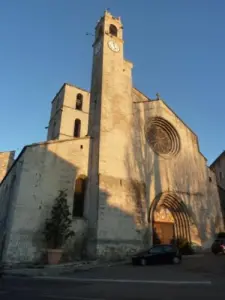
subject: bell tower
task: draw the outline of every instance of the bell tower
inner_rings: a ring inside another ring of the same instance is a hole
[[[93,62],[92,69],[91,92],[91,108],[90,115],[96,115],[97,111],[101,112],[100,111],[102,102],[104,106],[104,104],[101,100],[102,96],[104,96],[104,92],[109,86],[114,84],[115,78],[116,73],[120,72],[120,69],[123,65],[123,29],[122,24],[120,18],[115,18],[108,12],[106,10],[104,16],[99,20],[95,29],[95,40],[93,44]],[[94,118],[91,117],[89,128],[89,132],[90,134],[97,129],[94,119],[99,119],[99,115]],[[108,77],[111,77],[111,82],[108,82]]]
[[[132,63],[124,60],[124,52],[123,29],[122,23],[120,17],[116,18],[106,11],[103,16],[99,21],[96,27],[95,34],[95,40],[93,46],[93,61],[91,87],[90,110],[89,128],[88,132],[91,137],[99,139],[99,153],[101,157],[99,160],[99,173],[108,172],[115,177],[117,172],[110,170],[110,166],[114,169],[115,159],[118,165],[118,156],[114,157],[117,153],[121,157],[121,151],[127,136],[127,130],[129,130],[129,118],[131,117],[132,109]]]
[[[124,59],[123,27],[120,17],[115,17],[105,10],[104,16],[99,20],[95,29],[95,40],[93,44],[93,58],[89,118],[89,123],[88,134],[91,138],[90,152],[89,157],[89,182],[87,208],[87,213],[89,221],[89,228],[91,231],[91,237],[95,236],[95,243],[98,238],[98,221],[99,203],[100,195],[103,189],[102,184],[102,179],[109,177],[118,179],[127,177],[127,171],[125,167],[125,163],[128,146],[130,119],[132,115],[132,64]],[[104,189],[106,195],[108,190]]]

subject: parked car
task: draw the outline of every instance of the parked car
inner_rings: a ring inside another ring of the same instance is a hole
[[[225,254],[225,238],[217,238],[213,243],[211,247],[211,250],[215,255],[221,253]]]
[[[165,264],[169,263],[178,264],[182,261],[182,256],[179,250],[175,245],[165,244],[159,244],[161,245],[156,245],[145,251],[140,252],[136,254],[132,257],[132,264],[135,265],[141,265],[143,266],[151,264]]]

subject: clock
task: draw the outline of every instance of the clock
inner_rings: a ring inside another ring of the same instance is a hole
[[[111,40],[108,42],[108,44],[109,48],[113,51],[115,52],[119,52],[120,50],[119,46],[115,41]]]
[[[94,54],[96,55],[100,52],[102,44],[103,43],[99,42],[95,45]]]

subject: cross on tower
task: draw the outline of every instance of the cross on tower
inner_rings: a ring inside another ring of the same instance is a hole
[[[160,100],[160,94],[157,92],[156,94],[157,100]]]

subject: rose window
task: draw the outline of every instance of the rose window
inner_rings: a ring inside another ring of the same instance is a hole
[[[180,148],[180,140],[178,134],[176,130],[169,122],[164,119],[160,117],[155,117],[150,120],[146,132],[146,136],[149,144],[155,153],[160,154],[166,156],[171,155],[175,155],[179,152]]]

